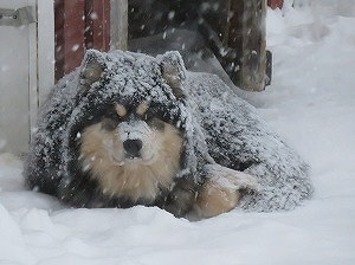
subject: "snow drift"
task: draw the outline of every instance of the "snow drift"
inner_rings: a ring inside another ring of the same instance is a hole
[[[0,154],[0,264],[37,265],[77,264],[94,265],[140,264],[149,265],[165,264],[182,265],[250,264],[297,265],[301,264],[318,265],[355,265],[355,184],[354,171],[355,127],[354,123],[355,103],[354,77],[355,61],[355,14],[350,8],[355,0],[332,1],[333,9],[325,15],[313,6],[300,9],[291,8],[292,0],[287,0],[283,10],[267,10],[268,47],[273,51],[273,83],[264,92],[247,94],[248,101],[257,107],[256,111],[278,132],[310,163],[315,190],[313,197],[292,211],[265,213],[246,212],[236,209],[228,213],[196,223],[177,218],[155,207],[135,207],[127,209],[73,209],[61,206],[55,198],[39,193],[29,191],[24,188],[22,175],[22,161],[12,155]],[[347,11],[346,15],[337,11],[340,7]],[[325,1],[317,0],[319,6],[323,7]]]

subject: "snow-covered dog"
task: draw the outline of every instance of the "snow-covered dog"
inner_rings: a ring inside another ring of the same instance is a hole
[[[80,68],[63,79],[55,86],[42,109],[25,167],[24,174],[29,187],[58,197],[62,201],[75,207],[130,207],[138,204],[162,207],[177,216],[210,217],[226,212],[237,206],[250,210],[267,211],[293,208],[310,195],[312,190],[308,174],[308,167],[295,152],[291,149],[260,120],[252,106],[239,98],[218,77],[208,74],[187,73],[180,55],[176,52],[169,52],[154,58],[146,55],[119,51],[106,53],[90,50],[86,55]]]

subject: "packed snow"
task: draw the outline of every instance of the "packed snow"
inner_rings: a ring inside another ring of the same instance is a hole
[[[178,219],[163,210],[139,206],[128,209],[68,209],[59,204],[53,197],[23,189],[22,162],[11,154],[0,154],[0,264],[69,264],[207,264],[316,264],[329,265],[334,264],[351,265],[355,263],[355,181],[352,167],[355,163],[355,126],[353,122],[355,111],[355,91],[353,87],[355,63],[355,10],[337,5],[321,5],[322,1],[314,1],[315,5],[294,9],[287,3],[283,10],[268,11],[267,22],[268,47],[272,50],[274,61],[272,85],[263,93],[243,93],[243,97],[256,106],[269,123],[310,163],[315,190],[314,197],[293,211],[272,213],[247,213],[237,209],[217,217],[197,222]]]

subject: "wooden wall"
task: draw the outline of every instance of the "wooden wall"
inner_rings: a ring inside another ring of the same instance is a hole
[[[212,29],[217,33],[222,45],[230,56],[218,57],[226,71],[236,85],[245,90],[258,91],[263,90],[271,77],[266,76],[268,66],[272,69],[266,53],[265,32],[265,20],[266,4],[273,8],[282,8],[284,0],[237,0],[200,0],[195,3],[188,1],[179,1],[178,9],[191,10],[191,5],[206,2],[211,6],[215,3],[219,3],[219,8],[213,12],[206,11],[203,15],[208,21]],[[55,79],[59,79],[79,66],[86,49],[93,48],[103,51],[108,51],[110,47],[110,4],[111,0],[55,0]],[[143,0],[131,0],[130,3],[142,4],[146,3],[155,4],[159,7],[169,7],[176,2],[151,0],[146,2],[140,2]],[[151,11],[145,9],[144,17],[164,11],[156,8]],[[130,22],[130,32],[134,27],[134,23]],[[185,20],[194,19],[187,14]],[[151,17],[145,24],[153,23]],[[165,25],[158,25],[156,29]],[[128,15],[132,15],[128,9]],[[169,13],[169,9],[165,10]]]
[[[80,65],[81,62],[86,49],[93,48],[103,51],[109,50],[110,36],[110,0],[55,0],[55,77],[57,81],[59,79],[64,75],[70,72]]]
[[[273,9],[279,8],[281,9],[283,7],[284,1],[285,0],[267,0],[267,5],[269,6]]]

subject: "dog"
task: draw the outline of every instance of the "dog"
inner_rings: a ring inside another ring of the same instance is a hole
[[[303,195],[295,195],[298,200],[308,196],[310,190],[306,172],[307,167],[282,141],[278,141],[253,115],[253,110],[243,101],[229,103],[221,98],[227,94],[222,90],[228,88],[223,84],[202,85],[198,78],[187,78],[181,57],[178,53],[172,52],[154,58],[146,55],[119,51],[108,53],[88,50],[81,66],[62,80],[54,87],[42,109],[35,133],[32,138],[31,148],[25,163],[24,174],[28,188],[56,196],[62,202],[75,207],[116,207],[125,208],[137,205],[157,206],[179,217],[198,220],[228,212],[238,206],[245,208],[268,196],[270,182],[276,181],[274,186],[283,185],[280,173],[296,183],[286,196],[292,199],[299,186]],[[287,168],[291,162],[264,157],[263,151],[269,143],[274,150],[295,161],[291,169]],[[209,94],[208,89],[222,94],[205,99]],[[273,141],[267,141],[260,146],[259,140],[270,136]],[[280,207],[280,203],[273,198],[270,205]],[[227,113],[221,113],[217,104],[222,104]],[[234,108],[240,103],[243,111],[235,112]],[[280,199],[285,207],[285,198]],[[261,205],[267,205],[266,201],[261,201]],[[250,147],[248,141],[257,147]],[[281,187],[282,197],[285,193]]]
[[[113,197],[118,195],[127,198],[131,201],[149,205],[155,202],[163,208],[169,209],[178,216],[186,215],[192,208],[199,217],[211,217],[229,211],[237,206],[239,197],[238,189],[219,184],[211,179],[199,185],[194,185],[185,181],[180,183],[174,179],[181,169],[180,164],[183,153],[184,132],[161,118],[156,110],[148,102],[144,101],[137,104],[119,102],[107,107],[107,112],[100,118],[98,122],[85,128],[82,134],[79,147],[80,151],[79,161],[83,172],[87,172],[88,176],[96,180],[100,186],[104,194]],[[187,203],[173,210],[171,204],[172,196],[179,194],[179,198],[172,199]],[[160,203],[156,200],[163,193],[169,194]],[[180,192],[176,192],[174,185],[178,185]],[[184,187],[183,194],[179,188]],[[245,176],[246,180],[251,177]]]

